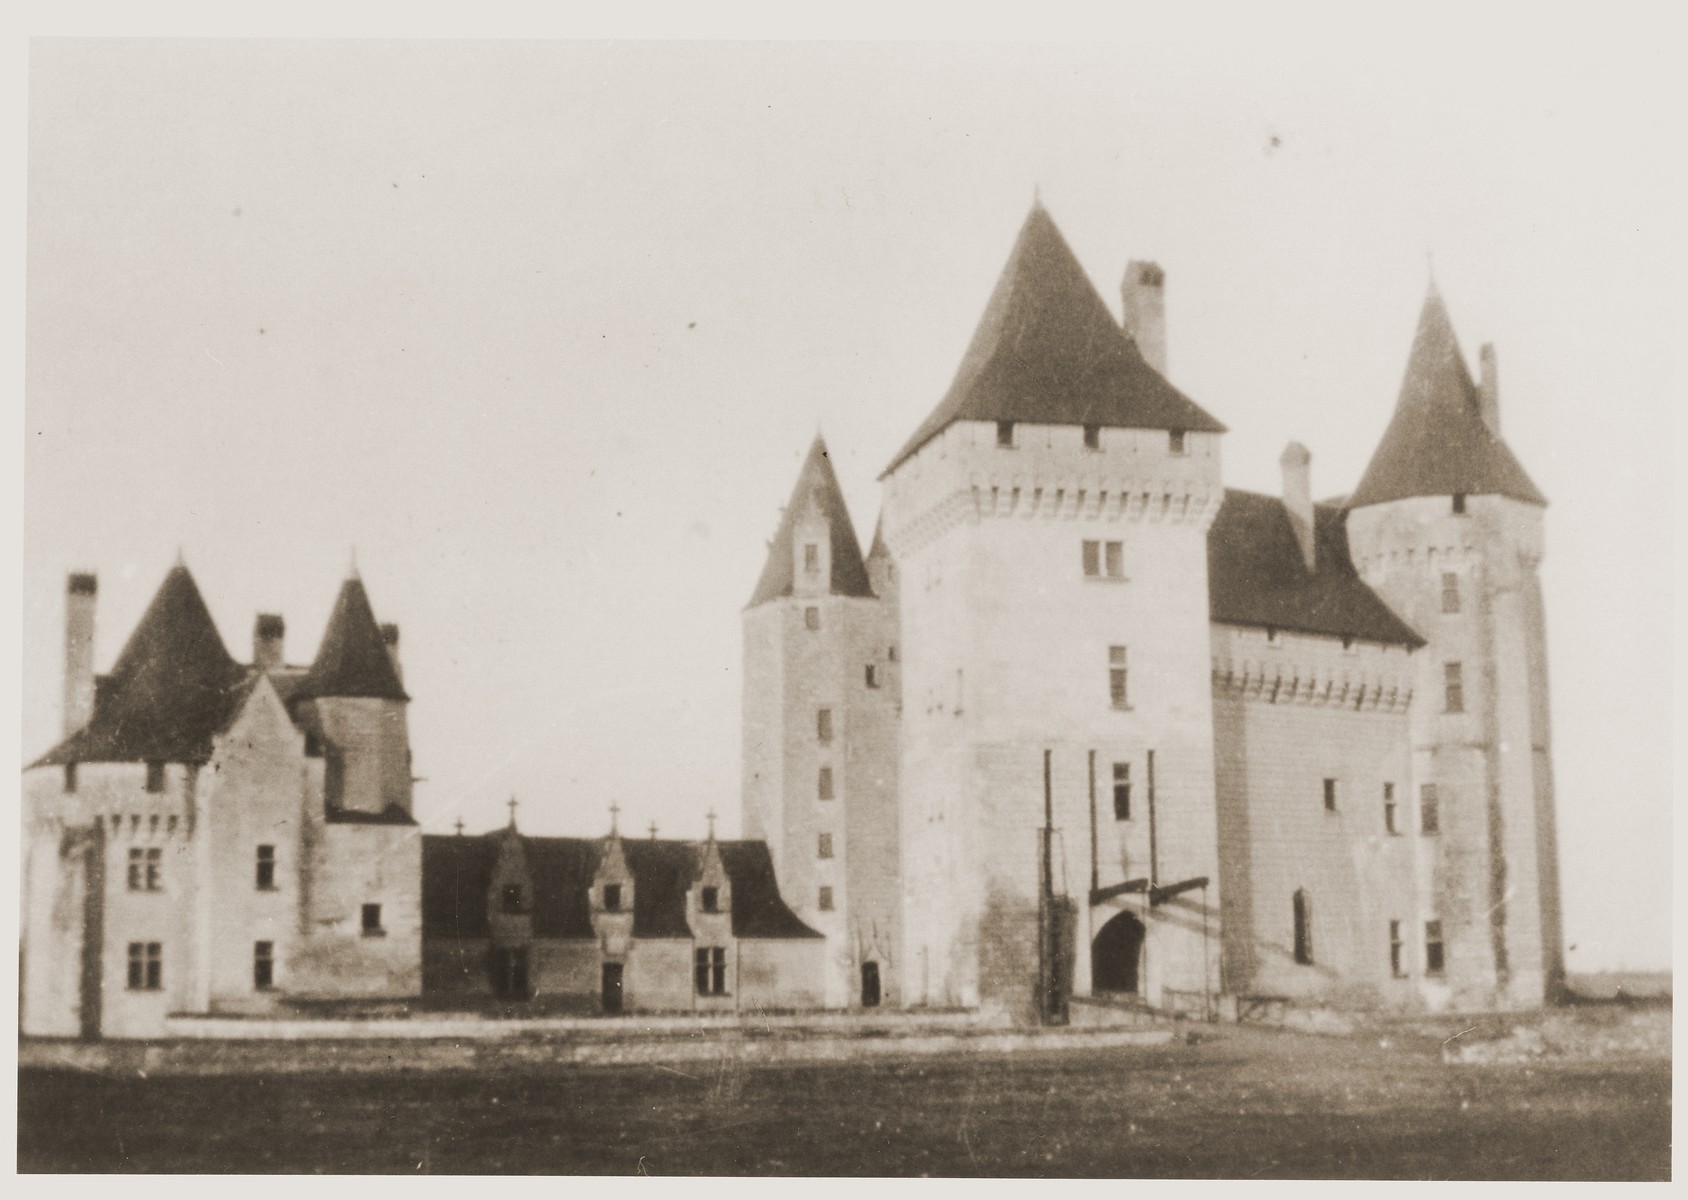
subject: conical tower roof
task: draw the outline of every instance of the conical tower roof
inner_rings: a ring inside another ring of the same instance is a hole
[[[1164,379],[1143,358],[1132,338],[1117,324],[1043,206],[1033,204],[947,395],[892,460],[887,474],[951,424],[963,420],[1106,426],[1222,433],[1225,427]]]
[[[123,649],[110,673],[98,680],[93,714],[88,724],[39,761],[43,764],[76,761],[202,761],[209,755],[211,735],[225,723],[238,699],[245,670],[230,657],[190,572],[179,562],[167,575]]]
[[[874,595],[863,561],[862,552],[822,436],[816,435],[770,547],[764,569],[748,607],[754,607],[773,599],[793,594],[795,526],[811,503],[817,507],[830,532],[831,593],[869,598]]]
[[[1468,495],[1500,495],[1539,505],[1548,503],[1501,438],[1482,418],[1478,391],[1465,364],[1444,302],[1433,282],[1424,302],[1394,414],[1360,482],[1346,503],[1350,509],[1417,496]]]
[[[360,577],[355,572],[343,583],[314,663],[295,696],[376,698],[403,701],[408,700],[392,663]]]

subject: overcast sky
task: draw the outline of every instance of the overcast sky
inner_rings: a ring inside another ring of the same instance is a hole
[[[1508,41],[1425,39],[1387,53],[1324,55],[1317,46],[1217,47],[1210,56],[1146,46],[36,42],[30,67],[23,753],[40,754],[58,735],[63,574],[100,573],[97,665],[106,670],[181,547],[232,652],[247,659],[255,612],[284,613],[291,661],[309,662],[353,547],[379,618],[401,623],[421,817],[430,829],[500,824],[513,793],[530,832],[600,835],[616,800],[624,826],[697,837],[712,806],[736,832],[739,807],[740,614],[810,438],[823,428],[864,545],[878,509],[877,473],[945,391],[1036,189],[1110,304],[1128,257],[1154,258],[1166,269],[1170,378],[1231,428],[1222,445],[1228,485],[1277,491],[1279,451],[1293,437],[1311,448],[1316,496],[1351,489],[1388,419],[1433,263],[1469,361],[1484,340],[1498,344],[1505,436],[1548,498],[1546,582],[1567,930],[1573,968],[1669,963],[1671,848],[1671,344],[1682,315],[1671,285],[1673,139],[1645,42],[1620,60],[1603,42]]]

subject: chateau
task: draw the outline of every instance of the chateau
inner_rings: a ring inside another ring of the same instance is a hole
[[[93,674],[94,576],[69,577],[63,741],[24,771],[23,1031],[32,1035],[160,1036],[178,1014],[273,1015],[335,1003],[598,1012],[959,1006],[1034,1021],[1084,996],[1209,1015],[1258,1001],[1397,1008],[1530,1007],[1556,994],[1563,976],[1540,561],[1544,499],[1502,440],[1494,355],[1484,346],[1474,383],[1435,289],[1425,301],[1394,413],[1354,494],[1315,504],[1306,448],[1289,443],[1277,496],[1225,489],[1219,461],[1225,426],[1166,380],[1162,270],[1131,262],[1116,323],[1042,206],[1032,208],[949,391],[885,467],[880,518],[865,556],[821,439],[810,449],[744,614],[743,841],[525,837],[511,824],[479,837],[422,835],[411,814],[411,762],[397,628],[380,625],[354,571],[309,666],[287,664],[280,616],[258,616],[249,665],[231,658],[185,565],[172,570],[108,675]]]

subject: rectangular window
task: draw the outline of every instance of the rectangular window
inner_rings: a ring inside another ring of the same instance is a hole
[[[1461,611],[1461,604],[1458,574],[1451,572],[1443,572],[1442,577],[1442,612],[1447,613],[1457,613]]]
[[[162,959],[161,942],[136,943],[128,943],[127,951],[128,959],[127,985],[129,989],[155,991],[162,988]]]
[[[1444,971],[1444,947],[1442,929],[1442,924],[1438,919],[1425,922],[1425,972],[1429,975],[1441,975]]]
[[[717,947],[705,948],[701,947],[694,950],[694,971],[696,992],[700,995],[726,995],[726,948]]]
[[[1384,814],[1385,832],[1394,836],[1399,833],[1397,817],[1397,805],[1395,799],[1393,783],[1384,783],[1383,788]]]
[[[877,668],[875,664],[867,664],[865,667],[865,686],[870,689],[876,689],[880,686],[877,672]]]
[[[63,767],[63,792],[68,793],[76,793],[78,784],[77,769],[77,762],[66,762]]]
[[[1084,540],[1082,544],[1082,564],[1084,577],[1093,578],[1100,576],[1100,542],[1093,540]]]
[[[833,770],[831,766],[820,766],[818,773],[818,780],[817,795],[820,800],[830,800],[834,798],[834,787]]]
[[[1113,806],[1115,819],[1122,821],[1131,819],[1131,788],[1129,763],[1113,763]]]
[[[603,905],[605,910],[612,912],[620,911],[622,906],[622,887],[618,884],[606,884],[603,889]]]
[[[1169,432],[1169,450],[1172,455],[1184,455],[1187,451],[1185,431],[1174,430]]]
[[[818,572],[819,568],[819,562],[818,543],[805,543],[804,548],[804,571],[811,574]]]
[[[996,421],[996,441],[998,446],[1004,448],[1012,448],[1014,444],[1014,423],[1010,421]]]
[[[256,848],[255,887],[261,891],[275,890],[275,870],[276,866],[275,847],[271,845],[261,845]]]
[[[833,855],[833,838],[831,833],[819,833],[818,838],[818,845],[817,856],[821,859],[831,859]]]
[[[160,761],[149,761],[146,765],[146,777],[145,790],[150,793],[162,793],[165,789],[165,764]]]
[[[130,891],[161,891],[162,848],[130,848],[128,855],[127,884]]]
[[[700,889],[700,909],[706,913],[719,913],[719,888],[715,886],[706,886]]]
[[[378,936],[384,933],[382,925],[382,905],[374,903],[362,904],[361,915],[361,928],[364,936]]]
[[[1086,424],[1083,429],[1084,446],[1089,449],[1100,449],[1100,425]]]
[[[833,737],[833,728],[832,711],[828,708],[817,709],[817,739],[822,743],[830,743]]]
[[[1425,784],[1421,786],[1420,801],[1421,833],[1428,835],[1439,834],[1439,799],[1436,784]]]
[[[1463,713],[1463,689],[1462,664],[1458,662],[1446,662],[1444,666],[1445,704],[1445,713]]]
[[[1292,898],[1293,924],[1293,950],[1295,962],[1302,965],[1312,965],[1314,961],[1311,927],[1311,902],[1309,894],[1303,889],[1297,889]]]
[[[1323,783],[1323,799],[1324,807],[1327,812],[1337,812],[1337,780],[1332,778],[1324,778]]]
[[[501,903],[502,911],[507,914],[520,914],[525,911],[524,898],[524,889],[520,883],[504,885],[501,890]]]
[[[805,628],[811,631],[818,631],[821,627],[819,607],[809,606],[804,609]]]
[[[834,910],[833,897],[833,889],[829,886],[821,886],[818,891],[818,910],[824,912],[830,912]]]
[[[1389,920],[1389,948],[1391,972],[1393,976],[1398,978],[1405,977],[1406,973],[1403,960],[1404,947],[1402,939],[1401,924],[1400,920]]]
[[[1109,682],[1111,705],[1117,709],[1128,709],[1127,648],[1123,646],[1110,646],[1109,651]]]
[[[1108,578],[1117,579],[1123,578],[1123,544],[1118,541],[1110,541],[1105,543],[1105,571]]]
[[[1455,493],[1452,497],[1452,513],[1462,515],[1466,513],[1466,495],[1463,493]]]
[[[274,987],[274,966],[273,943],[269,941],[256,941],[254,945],[253,972],[254,986],[256,990],[268,990]]]

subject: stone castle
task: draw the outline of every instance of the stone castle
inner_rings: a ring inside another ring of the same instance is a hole
[[[1117,324],[1045,210],[1033,206],[949,392],[887,465],[880,518],[865,556],[821,439],[810,449],[744,616],[743,841],[526,837],[511,823],[479,837],[422,835],[411,813],[411,759],[396,627],[380,625],[354,571],[309,666],[285,662],[282,618],[259,615],[248,665],[231,658],[185,565],[174,568],[107,675],[93,673],[94,576],[71,575],[66,594],[65,740],[25,770],[21,1026],[30,1035],[160,1036],[192,1014],[274,1015],[346,1004],[580,1012],[961,1007],[1033,1021],[1084,997],[1211,1015],[1257,1001],[1402,1008],[1529,1007],[1557,994],[1563,975],[1540,560],[1544,500],[1501,438],[1495,359],[1487,346],[1474,383],[1435,289],[1425,301],[1394,414],[1354,494],[1315,504],[1306,449],[1288,445],[1280,497],[1225,489],[1219,463],[1224,426],[1166,380],[1162,271],[1130,263]]]

